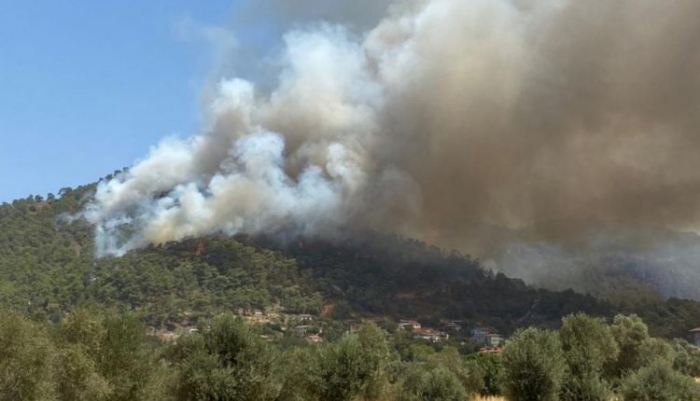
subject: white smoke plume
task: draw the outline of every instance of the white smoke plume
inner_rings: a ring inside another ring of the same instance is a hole
[[[693,0],[587,0],[417,0],[394,3],[377,26],[362,32],[339,25],[319,22],[302,25],[285,34],[276,88],[270,91],[243,79],[221,79],[215,99],[206,108],[209,124],[188,140],[165,139],[126,173],[100,184],[85,217],[96,226],[98,255],[118,254],[146,245],[216,232],[256,234],[291,230],[303,234],[335,235],[352,226],[398,231],[454,248],[479,248],[474,231],[484,227],[533,227],[541,238],[564,238],[601,224],[650,225],[673,229],[696,229],[700,214],[696,199],[700,193],[700,160],[697,156],[700,129],[700,2]]]

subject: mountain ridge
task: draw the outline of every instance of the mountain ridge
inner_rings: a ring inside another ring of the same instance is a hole
[[[158,327],[183,319],[184,313],[205,316],[243,306],[259,308],[277,304],[299,313],[320,313],[325,305],[333,304],[347,316],[391,315],[397,317],[447,318],[496,327],[507,333],[525,325],[556,326],[562,316],[578,311],[611,318],[617,312],[638,313],[646,319],[654,335],[684,336],[700,314],[700,303],[679,299],[629,299],[613,302],[570,290],[554,291],[528,286],[521,280],[485,269],[480,261],[453,251],[445,251],[419,241],[388,234],[368,232],[343,241],[332,241],[309,237],[289,237],[282,241],[274,237],[229,237],[222,235],[194,238],[130,252],[119,258],[94,259],[91,227],[84,221],[67,217],[78,213],[88,203],[95,183],[74,189],[64,188],[58,196],[32,197],[0,205],[0,302],[7,307],[44,315],[55,320],[73,308],[88,303],[97,303],[119,310],[133,310],[150,325]]]

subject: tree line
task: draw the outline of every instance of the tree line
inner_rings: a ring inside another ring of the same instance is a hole
[[[551,291],[529,287],[521,281],[484,270],[476,259],[395,235],[369,232],[356,233],[345,240],[331,242],[316,238],[256,238],[215,236],[186,240],[129,253],[121,258],[94,259],[92,227],[74,216],[90,202],[96,184],[74,188],[64,188],[57,195],[33,196],[0,205],[0,305],[19,311],[44,315],[56,322],[75,307],[95,303],[136,314],[139,319],[154,327],[172,326],[187,318],[207,316],[234,309],[280,307],[290,312],[319,314],[326,305],[335,305],[336,318],[378,315],[392,316],[396,318],[430,316],[464,321],[468,325],[489,325],[507,334],[527,324],[556,328],[562,316],[579,310],[599,316],[636,313],[645,319],[653,335],[678,338],[697,325],[700,308],[698,301],[637,296],[638,292],[612,287],[611,291],[623,295],[613,302],[570,291]]]
[[[271,342],[262,337],[259,329],[230,314],[222,314],[200,322],[198,328],[171,342],[162,342],[148,335],[146,327],[133,317],[98,308],[75,309],[57,323],[41,321],[13,312],[2,312],[0,330],[0,400],[89,400],[93,401],[186,400],[291,401],[296,400],[381,401],[464,401],[475,395],[503,395],[512,401],[577,401],[590,400],[659,401],[700,400],[700,388],[691,377],[700,375],[700,350],[681,340],[669,341],[649,336],[647,325],[636,315],[617,315],[612,322],[582,314],[573,314],[563,318],[561,328],[556,331],[532,327],[516,331],[501,354],[464,353],[454,347],[446,346],[437,351],[420,342],[412,343],[413,353],[400,352],[400,335],[391,335],[372,323],[363,324],[355,332],[347,332],[334,341],[317,344],[288,341]]]

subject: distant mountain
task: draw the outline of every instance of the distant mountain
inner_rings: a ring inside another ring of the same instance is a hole
[[[589,233],[572,241],[565,241],[558,243],[533,240],[533,236],[526,233],[514,234],[497,249],[492,249],[486,257],[488,261],[485,265],[496,271],[500,271],[512,277],[520,278],[531,284],[552,289],[563,289],[572,288],[577,291],[591,294],[617,303],[634,298],[646,299],[675,297],[700,300],[700,236],[694,233],[684,233],[645,227],[627,228],[610,226],[604,232]]]

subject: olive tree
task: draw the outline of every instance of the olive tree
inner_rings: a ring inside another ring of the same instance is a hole
[[[274,349],[263,341],[258,335],[240,319],[228,314],[216,317],[208,324],[200,325],[199,332],[191,334],[181,339],[170,352],[170,358],[180,371],[175,390],[177,398],[183,400],[256,400],[274,400],[279,392],[278,380],[274,377],[276,356]]]
[[[562,327],[560,331],[560,337],[567,369],[561,393],[561,399],[565,401],[606,401],[610,399],[611,393],[610,386],[603,378],[603,370],[605,365],[616,360],[619,350],[610,328],[603,319],[591,317],[585,314],[580,313],[567,316],[562,319]]]
[[[45,327],[15,313],[0,313],[2,324],[0,328],[0,401],[29,400],[49,400],[53,399],[54,390],[52,374],[53,362],[55,358],[55,349],[48,335]]]
[[[565,371],[565,362],[562,351],[560,339],[556,332],[534,328],[517,331],[506,346],[503,352],[504,380],[504,390],[509,400],[514,401],[556,401],[558,397]]]
[[[700,400],[700,386],[695,383],[694,379],[679,372],[673,370],[670,362],[663,359],[659,359],[633,373],[629,374],[623,381],[619,393],[625,401],[696,401]]]

